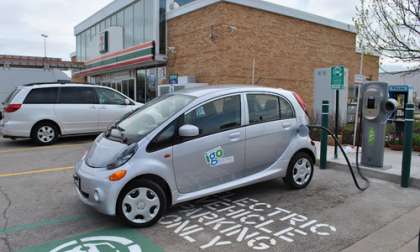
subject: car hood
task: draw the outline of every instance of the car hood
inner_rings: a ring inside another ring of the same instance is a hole
[[[124,149],[128,147],[127,144],[110,140],[106,138],[102,134],[96,138],[93,144],[90,148],[86,156],[86,164],[91,167],[96,168],[106,168],[108,164],[110,164],[120,152]]]

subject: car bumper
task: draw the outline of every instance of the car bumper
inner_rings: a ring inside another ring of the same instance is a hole
[[[75,180],[74,187],[80,199],[83,203],[92,207],[103,214],[110,215],[116,215],[116,205],[119,193],[122,187],[117,181],[117,183],[109,181],[109,176],[114,172],[106,169],[92,168],[86,165],[84,159],[82,159],[76,163],[75,167],[74,180]]]
[[[6,122],[3,120],[1,121],[0,122],[0,135],[12,137],[25,137],[23,138],[30,137],[30,134],[31,128],[27,123],[21,122],[14,122],[8,121],[10,122]]]

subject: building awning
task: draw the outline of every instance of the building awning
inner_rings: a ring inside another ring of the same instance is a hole
[[[141,64],[146,64],[154,61],[155,56],[155,43],[152,41],[130,47],[120,51],[108,53],[94,59],[89,60],[85,64],[87,68],[79,72],[74,73],[75,75],[82,76],[91,76],[99,74],[105,72],[110,72],[125,68],[129,66],[135,66]]]

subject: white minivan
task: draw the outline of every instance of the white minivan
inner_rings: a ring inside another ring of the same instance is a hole
[[[94,134],[102,132],[111,124],[125,115],[133,111],[143,105],[134,101],[120,93],[110,88],[92,85],[80,84],[56,84],[31,84],[19,87],[14,90],[4,102],[4,108],[3,112],[0,116],[0,134],[7,138],[26,138],[30,137],[36,143],[40,145],[45,145],[54,143],[59,136],[90,134]]]

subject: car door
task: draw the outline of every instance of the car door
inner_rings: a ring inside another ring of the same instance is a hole
[[[248,125],[246,128],[246,172],[251,173],[255,173],[267,168],[279,159],[288,146],[293,136],[296,136],[297,125],[294,111],[290,103],[283,97],[277,95],[264,93],[254,93],[246,95],[247,99],[247,104],[249,119]]]
[[[73,86],[63,87],[60,88],[58,101],[54,109],[60,125],[62,125],[62,134],[78,134],[98,132],[98,124],[99,114],[97,108],[96,110],[97,98],[96,93],[93,87],[85,87],[81,86],[79,87]]]
[[[107,88],[96,87],[95,89],[97,93],[98,99],[99,104],[97,106],[99,117],[98,126],[100,131],[105,130],[109,125],[118,120],[123,116],[128,113],[135,109],[134,102],[133,104],[130,100],[130,104],[126,104],[126,100],[127,98],[119,93]]]
[[[189,124],[197,126],[201,132],[198,137],[180,139],[180,143],[173,147],[173,164],[177,186],[180,192],[187,193],[196,191],[225,183],[241,177],[244,165],[245,129],[241,127],[242,123],[242,116],[244,108],[241,107],[242,96],[238,94],[209,101],[197,107],[183,116],[181,125]]]

